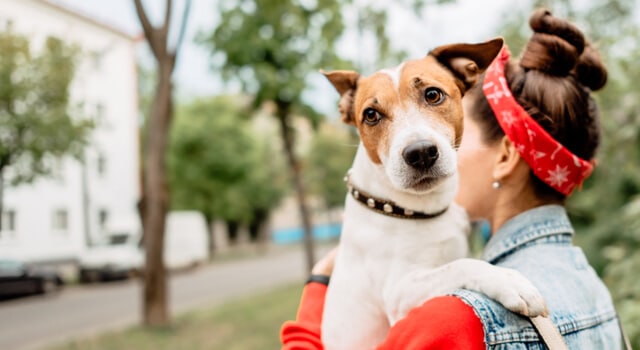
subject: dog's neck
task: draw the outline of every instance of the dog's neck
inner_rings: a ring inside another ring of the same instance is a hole
[[[379,199],[391,201],[402,207],[416,212],[433,213],[440,212],[449,206],[453,201],[457,187],[457,173],[446,180],[430,191],[425,193],[419,193],[400,190],[393,186],[386,175],[382,165],[373,163],[368,156],[366,151],[362,143],[360,143],[350,174],[350,182],[357,188]]]

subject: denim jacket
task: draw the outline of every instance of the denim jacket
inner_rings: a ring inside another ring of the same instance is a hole
[[[558,205],[546,205],[521,213],[505,223],[490,240],[485,249],[483,259],[493,264],[517,270],[527,277],[539,290],[546,300],[551,319],[565,339],[569,349],[621,349],[621,339],[619,326],[611,297],[606,287],[589,264],[581,249],[572,245],[574,231],[564,208]],[[453,294],[472,307],[483,325],[487,349],[546,349],[532,325],[527,318],[510,312],[498,303],[479,293],[466,290],[457,290]]]

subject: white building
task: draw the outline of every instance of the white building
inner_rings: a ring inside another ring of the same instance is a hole
[[[70,157],[61,160],[55,178],[37,180],[34,184],[5,188],[3,226],[0,232],[0,257],[12,257],[29,262],[73,262],[86,247],[88,236],[97,237],[108,220],[131,220],[137,215],[136,204],[140,194],[140,153],[138,127],[139,122],[136,61],[136,38],[85,16],[45,0],[0,0],[0,31],[10,25],[14,32],[28,37],[34,49],[39,48],[48,35],[79,46],[81,53],[81,59],[71,90],[72,101],[83,104],[86,113],[97,115],[101,122],[92,134],[91,144],[86,151],[85,165]]]

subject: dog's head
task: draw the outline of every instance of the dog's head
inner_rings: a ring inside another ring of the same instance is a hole
[[[372,162],[381,165],[393,186],[400,190],[415,193],[426,193],[456,172],[456,149],[460,142],[463,130],[462,95],[473,85],[503,47],[503,40],[499,38],[480,44],[455,44],[437,47],[422,59],[404,62],[396,68],[382,70],[364,78],[354,71],[341,71],[323,72],[341,95],[339,107],[343,121],[358,128],[361,140]]]

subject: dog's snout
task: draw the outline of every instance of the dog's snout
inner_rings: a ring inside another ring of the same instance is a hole
[[[429,141],[420,141],[411,144],[403,150],[403,157],[406,163],[415,169],[424,171],[431,168],[439,157],[438,147]]]

